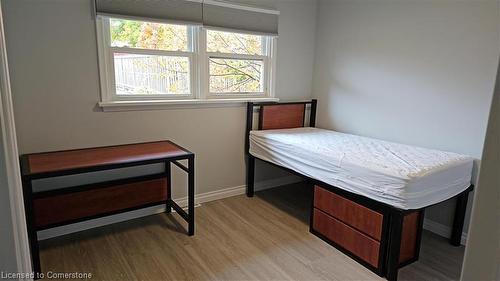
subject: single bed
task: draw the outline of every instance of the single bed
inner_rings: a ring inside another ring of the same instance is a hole
[[[396,281],[399,268],[418,260],[425,208],[456,197],[456,207],[450,243],[456,246],[460,245],[469,191],[473,189],[471,182],[473,159],[465,155],[405,145],[327,130],[315,128],[317,100],[296,102],[274,103],[248,103],[245,141],[247,156],[247,197],[254,196],[254,179],[256,159],[278,166],[304,178],[313,188],[313,201],[311,205],[310,232],[343,252],[379,275]],[[255,107],[259,112],[257,126],[253,126]]]
[[[463,155],[401,144],[311,127],[300,127],[300,128],[250,131],[250,154],[258,158],[295,171],[307,176],[348,191],[406,210],[423,208],[441,202],[457,195],[466,190],[470,185],[472,173],[473,159]]]

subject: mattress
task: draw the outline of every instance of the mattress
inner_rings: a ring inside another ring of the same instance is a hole
[[[402,209],[418,209],[444,201],[462,192],[470,186],[473,164],[473,158],[459,154],[400,144],[323,129],[305,127],[305,128],[250,131],[250,154],[263,160],[288,168],[306,176],[326,183],[356,194],[362,195],[383,203]]]

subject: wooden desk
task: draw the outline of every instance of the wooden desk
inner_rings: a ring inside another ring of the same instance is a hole
[[[162,204],[166,204],[166,212],[170,214],[172,207],[188,224],[188,235],[194,235],[194,154],[178,145],[169,141],[154,142],[113,146],[32,154],[21,155],[21,166],[27,226],[32,258],[33,268],[35,274],[41,272],[37,231],[50,228],[144,208]],[[37,192],[33,192],[32,185],[33,180],[136,166],[151,164],[165,163],[165,171],[161,173],[69,187],[53,190]],[[171,163],[188,173],[188,213],[184,210],[171,199]],[[184,166],[179,160],[188,160],[188,167]]]

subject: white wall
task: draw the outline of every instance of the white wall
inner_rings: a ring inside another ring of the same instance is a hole
[[[360,0],[319,0],[318,5],[317,33],[313,96],[318,98],[318,126],[391,141],[467,154],[480,159],[493,89],[499,50],[498,3],[494,0],[463,1],[447,0],[409,0],[405,1],[379,0],[366,1]],[[443,225],[451,225],[454,202],[448,202],[427,211],[427,217]]]
[[[476,193],[472,214],[471,228],[465,255],[462,273],[462,280],[466,281],[485,280],[498,280],[497,270],[500,270],[500,254],[499,250],[500,242],[500,219],[499,215],[500,205],[500,176],[499,172],[500,162],[500,71],[497,75],[496,87],[490,115],[480,172],[479,177],[479,182]]]

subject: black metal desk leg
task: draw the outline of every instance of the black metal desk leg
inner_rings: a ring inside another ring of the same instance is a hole
[[[166,185],[167,191],[167,196],[166,209],[166,213],[171,213],[172,209],[172,205],[171,182],[171,163],[172,162],[169,161],[165,162],[165,172],[167,179],[167,187]]]
[[[253,155],[248,154],[247,173],[247,192],[246,192],[248,197],[253,197],[254,195],[254,184],[255,164],[255,157],[251,156]]]
[[[22,178],[23,187],[23,191],[25,211],[27,229],[28,237],[30,245],[30,249],[33,271],[36,277],[41,272],[41,268],[39,252],[39,248],[36,227],[34,217],[32,201],[32,184],[30,179],[26,179]]]
[[[458,195],[457,198],[453,225],[452,232],[450,240],[450,244],[454,246],[461,246],[461,240],[463,229],[466,210],[469,192],[468,190]]]
[[[189,218],[188,225],[188,232],[189,236],[190,236],[194,235],[195,229],[195,218],[194,214],[195,210],[195,182],[194,184],[195,176],[195,172],[194,155],[192,155],[192,156],[188,158],[189,174],[188,172],[188,214]]]
[[[387,261],[387,280],[392,281],[396,281],[397,279],[399,267],[399,261],[401,242],[402,237],[403,215],[402,213],[396,211],[391,214],[390,227],[389,245]]]

